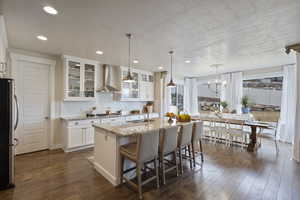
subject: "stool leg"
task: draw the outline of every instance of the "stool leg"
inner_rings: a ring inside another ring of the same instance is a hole
[[[120,177],[120,184],[123,184],[124,168],[124,160],[125,160],[124,156],[121,155],[121,160],[120,167],[121,165],[120,170],[121,168]]]
[[[183,170],[182,157],[182,151],[181,153],[182,150],[180,146],[179,149],[179,162],[180,166],[181,174],[183,174]]]
[[[190,167],[192,170],[193,166],[192,158],[191,149],[191,145],[189,145],[191,144],[187,145],[188,149],[188,156],[190,164]]]
[[[201,161],[204,162],[204,157],[203,152],[202,141],[203,140],[199,139],[199,144],[201,156]]]
[[[166,181],[165,174],[165,167],[164,160],[164,156],[165,155],[161,154],[161,163],[162,177],[162,181],[163,183],[161,184],[165,185]]]
[[[193,162],[193,166],[196,167],[195,154],[194,142],[193,140],[191,144],[192,146],[192,156]]]
[[[141,171],[141,165],[142,165],[141,163],[137,163],[136,173],[137,175],[138,183],[138,187],[139,199],[142,199],[142,186]]]
[[[174,152],[174,157],[176,168],[176,175],[178,178],[179,174],[178,163],[176,153],[176,149]]]
[[[159,188],[159,173],[157,163],[157,158],[155,158],[154,161],[154,166],[156,174],[157,188]]]

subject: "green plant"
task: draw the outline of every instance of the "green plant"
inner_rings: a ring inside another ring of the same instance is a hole
[[[248,96],[243,96],[241,100],[241,102],[242,106],[246,108],[250,106],[250,100]]]
[[[228,103],[225,101],[221,101],[220,104],[224,110],[225,109],[228,107]]]

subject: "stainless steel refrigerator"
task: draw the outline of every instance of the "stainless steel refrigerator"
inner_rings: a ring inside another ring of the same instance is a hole
[[[17,140],[14,136],[14,131],[17,127],[18,123],[18,105],[16,96],[14,92],[14,80],[7,78],[0,78],[0,189],[5,189],[9,188],[14,187],[14,154],[15,145],[17,145]]]

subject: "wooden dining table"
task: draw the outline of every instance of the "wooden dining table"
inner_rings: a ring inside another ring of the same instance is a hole
[[[220,123],[228,123],[236,125],[240,125],[249,126],[251,129],[250,139],[250,143],[248,144],[247,151],[250,152],[254,152],[257,148],[257,130],[258,128],[269,129],[270,127],[271,126],[267,123],[258,122],[245,120],[232,119],[228,118],[216,117],[193,117],[192,120],[211,121],[212,121]]]

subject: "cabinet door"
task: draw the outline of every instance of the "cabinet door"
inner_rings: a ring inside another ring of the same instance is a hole
[[[86,128],[85,131],[85,144],[87,145],[94,144],[94,128],[90,127],[91,128]]]
[[[68,82],[67,95],[69,97],[80,97],[81,95],[81,66],[79,62],[71,61],[67,61],[67,76]]]
[[[84,94],[83,92],[84,97],[95,97],[95,65],[89,64],[84,64]]]
[[[82,128],[77,128],[73,127],[75,128],[69,128],[69,146],[70,148],[75,147],[81,146],[85,144],[84,131]]]

